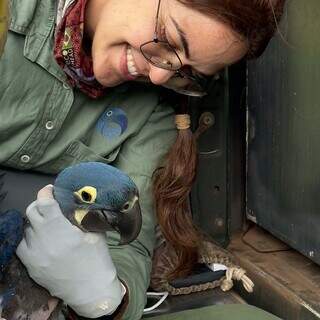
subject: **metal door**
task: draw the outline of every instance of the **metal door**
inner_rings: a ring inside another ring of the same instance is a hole
[[[280,27],[281,34],[274,39],[262,58],[248,64],[248,90],[247,185],[247,217],[254,221],[316,262],[320,264],[320,18],[320,0],[290,0],[287,4],[285,15]]]

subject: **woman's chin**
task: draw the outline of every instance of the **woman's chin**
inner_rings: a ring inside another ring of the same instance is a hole
[[[125,80],[119,79],[106,79],[105,77],[101,78],[96,76],[96,79],[102,86],[107,87],[114,87],[123,83],[124,81],[125,83]]]

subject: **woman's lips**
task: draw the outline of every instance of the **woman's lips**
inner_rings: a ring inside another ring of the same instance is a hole
[[[128,69],[127,52],[128,46],[124,46],[124,48],[120,61],[120,70],[125,80],[131,81],[136,79],[137,77],[130,74]]]

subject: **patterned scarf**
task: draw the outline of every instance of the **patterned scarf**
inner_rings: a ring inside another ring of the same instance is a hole
[[[55,33],[54,56],[57,62],[66,74],[70,85],[78,88],[87,95],[93,98],[97,98],[101,96],[105,93],[105,88],[100,84],[96,80],[93,73],[93,65],[91,55],[86,52],[83,47],[84,19],[87,0],[59,0],[57,15],[57,25]]]

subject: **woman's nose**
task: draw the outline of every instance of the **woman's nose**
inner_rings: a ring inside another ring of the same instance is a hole
[[[155,85],[160,85],[165,83],[173,76],[175,72],[157,67],[153,65],[150,65],[149,73],[149,77],[152,83],[157,84]]]

